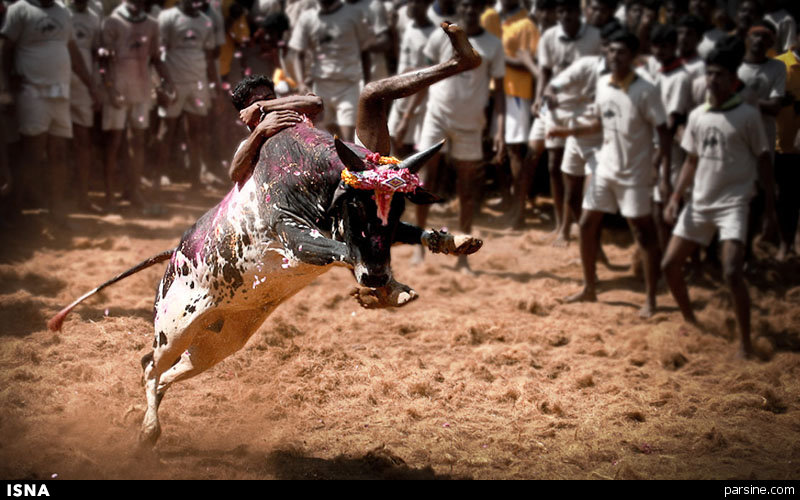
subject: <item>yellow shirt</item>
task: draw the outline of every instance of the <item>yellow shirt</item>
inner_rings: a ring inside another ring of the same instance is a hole
[[[238,19],[234,21],[225,35],[225,44],[220,48],[219,61],[219,71],[221,77],[230,74],[232,60],[237,49],[237,44],[242,44],[248,42],[250,35],[250,31],[246,16],[244,13]],[[223,0],[222,8],[225,18],[227,18],[230,7],[234,2],[233,0]]]
[[[502,22],[498,13],[494,9],[488,8],[481,17],[481,23],[485,30],[502,39],[505,54],[514,58],[519,50],[526,49],[535,55],[540,36],[538,28],[528,17],[526,10],[521,8],[514,15]],[[505,95],[527,99],[533,99],[533,76],[527,70],[512,66],[507,64],[504,80]]]
[[[784,154],[799,154],[800,150],[794,146],[795,139],[800,129],[800,114],[796,113],[794,105],[782,108],[776,119],[777,127],[777,131],[776,152]],[[794,95],[796,99],[800,99],[800,61],[791,49],[787,52],[774,58],[784,63],[787,68],[786,92]]]

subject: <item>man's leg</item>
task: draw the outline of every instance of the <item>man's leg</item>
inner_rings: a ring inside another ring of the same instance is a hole
[[[641,216],[643,217],[628,218],[628,222],[633,232],[634,237],[642,253],[646,291],[646,303],[640,311],[640,317],[645,318],[649,318],[655,312],[656,304],[657,283],[659,278],[660,254],[655,224],[651,215]]]
[[[28,196],[35,207],[41,208],[46,206],[45,194],[49,181],[49,175],[46,175],[45,165],[46,165],[48,135],[45,133],[34,135],[21,135],[24,163],[18,170],[17,203],[20,210],[25,204],[25,197]]]
[[[548,148],[548,163],[550,179],[551,195],[553,199],[553,203],[555,215],[555,227],[553,233],[557,233],[563,222],[564,218],[564,181],[561,169],[561,165],[564,153],[564,147],[559,148]]]
[[[733,296],[734,308],[741,338],[740,355],[744,357],[750,357],[753,353],[750,337],[750,301],[748,289],[744,280],[743,271],[745,252],[745,244],[737,240],[722,240],[722,246],[723,276]]]
[[[369,83],[362,91],[359,100],[356,128],[359,139],[366,148],[384,155],[389,155],[391,145],[387,123],[389,106],[392,100],[409,96],[445,78],[476,67],[480,64],[480,58],[469,43],[466,35],[461,28],[455,25],[447,25],[444,29],[454,49],[453,58],[445,62],[420,70],[398,75]]]
[[[158,156],[158,160],[154,166],[153,173],[153,186],[156,191],[160,191],[161,177],[165,171],[168,164],[171,152],[174,147],[174,140],[177,128],[179,117],[170,118],[165,116],[162,120],[164,128],[163,134],[159,143]]]
[[[692,309],[685,280],[683,274],[683,267],[688,257],[694,253],[699,246],[696,242],[683,238],[679,236],[673,235],[668,243],[661,266],[664,275],[673,297],[678,305],[685,321],[696,324],[697,320]]]
[[[583,194],[583,188],[586,177],[574,175],[562,171],[563,179],[564,193],[563,216],[561,225],[558,229],[558,235],[555,241],[553,242],[553,246],[562,248],[568,246],[570,238],[570,230],[572,222],[580,219],[581,209]]]
[[[513,190],[511,207],[508,213],[508,219],[509,223],[513,229],[522,229],[524,226],[525,205],[533,182],[538,165],[545,150],[544,140],[533,140],[528,143],[528,150],[527,154],[517,166],[512,161]],[[520,167],[515,171],[515,166]]]
[[[581,302],[593,302],[597,300],[596,295],[596,266],[597,250],[599,245],[597,236],[604,214],[603,212],[594,210],[584,209],[581,215],[579,226],[580,226],[580,242],[581,260],[584,278],[584,289],[566,299],[566,303]]]
[[[81,209],[95,211],[97,207],[90,203],[88,196],[89,186],[89,175],[92,162],[92,146],[91,135],[92,129],[73,123],[73,143],[75,154],[75,162],[77,178],[78,182],[77,203]]]
[[[475,213],[478,207],[480,191],[482,186],[483,172],[483,164],[482,160],[474,161],[454,160],[454,166],[457,172],[457,191],[459,199],[460,210],[459,223],[459,230],[464,234],[470,234]],[[457,268],[469,272],[470,270],[466,255],[460,255],[458,258]]]
[[[66,157],[68,146],[68,139],[63,137],[47,135],[47,164],[46,171],[50,181],[50,212],[51,218],[58,222],[62,222],[66,221],[66,208],[65,191],[67,184],[67,178]]]
[[[114,189],[113,180],[117,167],[117,160],[119,156],[120,146],[124,130],[108,130],[106,133],[106,142],[104,168],[105,198],[105,210],[108,211],[112,209],[114,205]]]
[[[800,162],[800,155],[793,155],[777,154],[775,166],[775,181],[778,191],[776,206],[780,231],[780,245],[777,257],[778,261],[784,261],[793,250],[795,236],[798,226],[798,216],[800,212],[800,170],[798,166]]]
[[[206,116],[187,112],[185,115],[188,129],[187,140],[187,146],[189,153],[189,169],[192,188],[197,188],[201,187],[201,174],[203,157],[202,153],[205,148],[203,141],[207,136],[207,131]]]

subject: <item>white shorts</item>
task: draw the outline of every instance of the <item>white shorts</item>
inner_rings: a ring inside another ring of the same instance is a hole
[[[333,80],[314,80],[313,87],[313,93],[320,97],[323,102],[323,110],[322,125],[334,124],[340,126],[351,127],[355,127],[356,123],[356,113],[360,91],[358,83],[349,81]]]
[[[566,138],[546,138],[546,134],[556,123],[553,118],[552,113],[545,109],[539,112],[539,117],[536,118],[530,130],[528,138],[528,142],[540,141],[544,141],[546,149],[556,149],[565,147]]]
[[[624,218],[637,218],[652,214],[651,186],[629,186],[623,185],[614,180],[602,177],[598,175],[592,175],[582,205],[583,209],[615,214],[619,210]]]
[[[35,136],[45,133],[58,137],[72,138],[72,122],[70,110],[70,101],[66,98],[45,98],[26,94],[24,90],[16,99],[17,116],[20,134],[26,136]]]
[[[74,124],[85,127],[92,127],[94,123],[94,110],[91,95],[85,85],[81,83],[77,83],[73,80],[70,91],[70,105],[71,119]]]
[[[561,172],[574,176],[587,176],[593,174],[597,165],[596,154],[599,150],[602,143],[602,139],[598,142],[589,146],[583,144],[572,135],[566,139],[561,167]]]
[[[158,111],[159,118],[176,118],[185,112],[201,116],[206,116],[210,105],[210,97],[207,84],[204,81],[195,83],[175,83],[176,99],[165,108],[159,106]]]
[[[408,144],[415,145],[418,141],[425,112],[424,106],[421,106],[413,115],[405,135],[401,140],[401,144]],[[393,105],[389,114],[387,126],[391,137],[397,139],[395,132],[400,122],[401,114],[395,100],[395,105]]]
[[[118,108],[109,103],[104,104],[102,112],[102,130],[124,130],[128,125],[134,129],[145,129],[149,127],[149,114],[151,107],[151,101],[136,103],[127,103],[123,106]]]
[[[531,112],[531,100],[505,95],[505,144],[523,144],[527,142],[530,132],[532,119]]]
[[[682,238],[707,246],[718,229],[720,234],[720,241],[729,240],[736,240],[746,243],[747,236],[749,208],[747,204],[703,211],[699,212],[693,209],[691,201],[683,209],[673,230],[673,234]]]
[[[442,151],[448,151],[451,158],[455,160],[468,161],[479,161],[483,159],[482,140],[482,130],[461,130],[455,129],[429,112],[426,112],[419,139],[418,150],[423,151],[433,146],[442,140],[447,139]]]

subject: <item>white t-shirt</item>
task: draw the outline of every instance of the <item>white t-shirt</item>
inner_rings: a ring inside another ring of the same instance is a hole
[[[694,81],[697,77],[705,75],[705,63],[703,59],[698,56],[694,57],[694,58],[683,61],[684,67],[689,74],[690,81]]]
[[[746,103],[742,103],[731,109],[723,111],[712,110],[706,105],[701,105],[690,113],[681,146],[690,154],[699,157],[692,193],[692,205],[695,210],[700,211],[730,207],[748,203],[753,193],[754,185],[758,175],[758,157],[770,150],[758,109]]]
[[[764,19],[771,22],[777,27],[776,50],[780,53],[790,50],[795,42],[797,31],[797,26],[795,20],[784,8],[776,11],[765,14]]]
[[[96,68],[92,56],[92,50],[98,46],[100,30],[100,17],[96,14],[87,8],[84,12],[77,12],[72,5],[67,9],[72,17],[74,37],[77,46],[81,54],[84,66],[89,72],[93,79],[97,78]],[[85,85],[73,70],[71,81],[71,85],[73,89],[81,88],[83,90],[88,91]]]
[[[8,8],[3,26],[0,33],[13,42],[15,47],[14,60],[16,72],[21,76],[26,91],[43,97],[70,98],[71,67],[67,42],[74,37],[72,19],[67,9],[57,4],[45,9],[40,6],[37,0],[18,0]]]
[[[215,43],[213,23],[209,17],[198,11],[195,18],[185,14],[177,7],[164,10],[159,14],[158,21],[161,44],[165,47],[164,60],[172,80],[177,84],[190,83],[203,87],[207,84],[207,75],[206,52],[215,48]]]
[[[623,185],[652,187],[655,173],[654,131],[659,126],[666,123],[666,116],[658,89],[646,79],[637,75],[629,86],[627,91],[611,83],[611,75],[598,78],[596,94],[596,112],[602,123],[603,129],[603,144],[598,154],[597,175],[611,179]]]
[[[420,28],[414,21],[411,21],[406,28],[400,44],[398,62],[397,73],[401,74],[409,71],[427,66],[424,51],[426,45],[434,30],[441,29],[431,24]],[[404,112],[408,109],[408,105],[410,98],[403,98],[394,101],[393,106],[400,112]],[[420,104],[415,113],[422,113],[425,109],[426,98]]]
[[[311,75],[313,79],[359,82],[363,77],[361,53],[366,47],[371,37],[369,29],[363,21],[362,11],[346,2],[333,13],[323,13],[318,9],[312,9],[302,12],[292,32],[289,44],[290,49],[306,53],[306,58],[311,58]]]
[[[109,69],[117,91],[132,103],[147,102],[150,98],[152,81],[150,72],[151,60],[159,57],[159,25],[151,16],[141,16],[134,21],[127,13],[127,7],[123,4],[116,8],[102,23],[101,44],[113,54]]]
[[[569,38],[558,23],[544,32],[537,47],[537,56],[540,66],[551,70],[554,77],[582,56],[597,55],[601,54],[601,39],[599,29],[584,23],[580,28],[575,38]]]
[[[490,81],[494,78],[502,78],[505,74],[505,59],[501,40],[484,29],[480,35],[467,37],[471,44],[481,57],[481,64],[477,68],[457,74],[430,86],[428,101],[428,112],[433,114],[454,129],[461,130],[483,130],[486,121],[484,111],[488,102]],[[453,54],[452,44],[442,29],[438,29],[433,32],[424,49],[424,55],[433,65],[449,60]]]
[[[743,62],[736,74],[745,85],[745,89],[741,93],[746,102],[757,107],[759,100],[784,96],[786,84],[786,67],[783,62],[768,58],[763,64],[756,64]],[[774,150],[777,135],[776,128],[776,116],[762,113],[762,118],[768,141]]]

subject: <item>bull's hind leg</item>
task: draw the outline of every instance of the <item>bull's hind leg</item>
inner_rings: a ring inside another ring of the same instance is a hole
[[[236,311],[229,314],[217,313],[210,319],[199,320],[204,327],[194,338],[192,343],[182,355],[179,361],[161,375],[157,388],[159,402],[166,391],[173,383],[191,378],[212,367],[227,357],[241,349],[256,330],[264,321],[266,313],[260,309],[248,312]]]
[[[158,416],[158,408],[161,398],[157,390],[161,376],[180,358],[181,354],[190,346],[198,329],[195,321],[183,330],[173,330],[168,332],[157,330],[155,345],[152,357],[146,356],[143,360],[143,375],[147,407],[139,436],[140,444],[154,446],[161,432]]]
[[[410,96],[441,80],[461,72],[473,69],[480,65],[481,57],[472,47],[465,32],[460,27],[444,22],[442,27],[449,38],[454,51],[453,57],[448,61],[432,66],[372,82],[365,87],[361,93],[359,101],[356,129],[356,134],[366,148],[384,155],[388,155],[391,147],[387,121],[389,105],[393,100]]]

